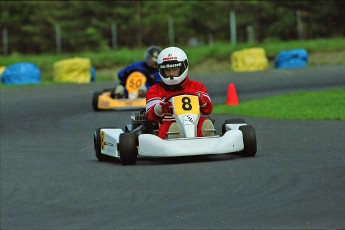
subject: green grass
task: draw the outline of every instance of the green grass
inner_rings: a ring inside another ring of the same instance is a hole
[[[181,47],[187,52],[192,72],[195,69],[202,69],[205,62],[222,63],[226,64],[226,68],[224,67],[221,71],[224,69],[230,70],[230,56],[232,52],[246,48],[261,47],[265,49],[268,58],[272,66],[275,57],[280,51],[301,48],[306,49],[310,55],[309,58],[309,65],[345,64],[344,52],[339,55],[331,52],[345,51],[345,38],[330,38],[328,39],[298,40],[299,41],[267,41],[259,44],[239,43],[234,47],[228,42],[220,42],[209,45],[194,47]],[[105,79],[109,80],[113,79],[114,74],[109,74],[106,70],[111,69],[115,71],[131,63],[139,60],[143,60],[143,55],[146,48],[134,49],[121,48],[121,49],[114,51],[95,52],[87,51],[81,53],[57,55],[52,54],[30,55],[23,55],[16,53],[9,56],[0,56],[0,66],[6,66],[20,62],[30,62],[35,64],[42,70],[42,81],[52,81],[53,77],[53,66],[55,62],[69,58],[78,57],[90,58],[92,64],[96,69],[96,81]],[[207,67],[209,71],[217,71],[207,66]],[[323,55],[326,51],[329,55],[326,57]],[[312,55],[316,53],[321,53],[321,55]]]
[[[345,90],[341,89],[335,89],[333,90],[329,90],[313,92],[305,92],[303,91],[286,95],[276,96],[262,99],[252,100],[240,102],[238,106],[230,106],[225,104],[219,105],[214,105],[213,112],[215,114],[224,114],[239,115],[253,117],[273,118],[284,119],[320,120],[326,120],[330,119],[335,120],[345,120]]]
[[[345,120],[345,90],[334,90],[314,92],[300,92],[288,95],[278,96],[257,100],[245,101],[241,101],[238,106],[216,105],[214,107],[213,113],[217,114],[229,114],[256,117],[260,117],[290,119],[306,119],[310,120],[331,119],[336,119]],[[233,48],[230,43],[217,43],[210,45],[195,47],[182,47],[188,55],[192,72],[209,72],[230,71],[230,64],[229,60],[231,53],[237,50],[254,47],[263,47],[271,63],[275,57],[280,51],[299,48],[303,48],[307,50],[309,54],[308,66],[345,64],[345,38],[332,38],[330,39],[321,39],[297,41],[269,41],[259,44],[239,44]],[[0,56],[0,66],[6,66],[20,62],[30,62],[35,64],[42,70],[42,85],[59,84],[52,81],[53,77],[53,66],[55,62],[68,58],[79,57],[86,57],[91,59],[92,64],[96,69],[96,81],[115,81],[117,73],[119,69],[135,61],[142,60],[145,48],[137,49],[128,49],[124,48],[116,51],[108,51],[100,53],[90,52],[84,52],[76,54],[66,54],[58,56],[53,54],[35,55],[27,55],[13,54],[9,56]],[[0,88],[24,87],[26,86],[5,86],[0,84]]]

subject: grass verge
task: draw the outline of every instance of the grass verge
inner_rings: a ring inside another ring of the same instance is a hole
[[[328,90],[313,92],[308,92],[302,91],[286,95],[269,97],[269,98],[260,99],[241,102],[238,106],[231,106],[224,104],[214,105],[213,112],[215,114],[224,114],[239,115],[253,117],[275,118],[280,119],[290,119],[313,120],[345,120],[345,89],[335,89],[333,90]]]
[[[222,42],[196,47],[182,47],[188,55],[191,72],[209,72],[230,71],[230,55],[235,51],[240,50],[245,48],[260,47],[264,48],[271,68],[273,67],[275,57],[280,51],[301,48],[307,49],[309,55],[308,66],[330,65],[339,64],[345,64],[345,38],[329,38],[327,39],[320,39],[289,41],[269,41],[258,44],[244,43],[238,44],[234,47],[228,42]],[[57,55],[51,54],[29,55],[22,55],[17,53],[7,56],[0,56],[0,66],[6,66],[20,62],[28,62],[36,64],[42,70],[42,81],[53,81],[54,69],[54,63],[68,58],[79,57],[89,58],[96,71],[96,81],[107,81],[116,79],[117,72],[129,64],[143,59],[145,48],[131,49],[123,48],[118,50],[112,51],[95,52],[87,51],[81,53]]]

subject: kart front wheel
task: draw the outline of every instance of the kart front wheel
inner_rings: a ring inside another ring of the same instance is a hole
[[[92,105],[94,111],[99,111],[100,109],[98,107],[98,99],[101,94],[102,93],[96,92],[93,94]]]
[[[137,146],[138,141],[137,139],[137,135],[134,134],[134,133],[126,132],[128,133],[124,133],[120,134],[119,139],[119,145],[120,159],[123,165],[135,165],[136,163],[138,151]]]
[[[257,151],[256,135],[255,130],[252,125],[246,125],[238,127],[241,132],[242,131],[243,136],[244,148],[240,153],[242,157],[254,157]]]
[[[101,140],[100,131],[101,129],[100,128],[96,130],[94,134],[94,147],[96,155],[96,158],[100,161],[105,161],[109,158],[105,155],[101,154]]]

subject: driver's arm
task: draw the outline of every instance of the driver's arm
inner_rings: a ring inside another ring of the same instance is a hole
[[[202,95],[204,96],[204,100],[207,102],[205,103],[204,104],[200,106],[200,111],[203,115],[207,115],[211,114],[213,107],[211,100],[208,94],[203,93]]]
[[[164,116],[168,109],[168,102],[166,106],[162,100],[163,100],[163,96],[162,95],[164,94],[158,86],[160,85],[154,85],[147,91],[146,98],[146,109],[147,119],[156,122],[162,122]]]
[[[196,95],[199,97],[200,111],[203,115],[207,115],[211,114],[213,106],[209,95],[207,91],[205,86],[204,85],[200,83],[196,83],[197,87],[196,88]]]
[[[123,69],[118,72],[118,78],[120,82],[121,85],[125,86],[126,81],[128,76],[129,71],[128,68],[130,67],[127,67]]]

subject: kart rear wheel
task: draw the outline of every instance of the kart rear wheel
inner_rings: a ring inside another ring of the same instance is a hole
[[[239,126],[239,130],[242,131],[243,135],[244,148],[240,153],[242,157],[254,157],[257,151],[256,135],[254,127],[250,125]]]
[[[226,119],[222,125],[222,134],[223,136],[226,131],[226,124],[241,124],[246,123],[244,119],[227,119],[227,121]]]
[[[100,131],[101,129],[100,128],[96,130],[94,134],[94,150],[95,148],[96,158],[100,161],[106,161],[108,158],[109,160],[108,156],[101,154],[101,140]]]
[[[124,133],[120,134],[119,139],[119,145],[120,159],[123,165],[135,165],[136,163],[138,151],[137,147],[138,143],[138,139],[136,134],[128,132],[126,133]]]
[[[99,111],[100,109],[98,107],[98,99],[101,94],[100,92],[95,92],[93,95],[92,104],[92,108],[93,106],[94,111]]]

